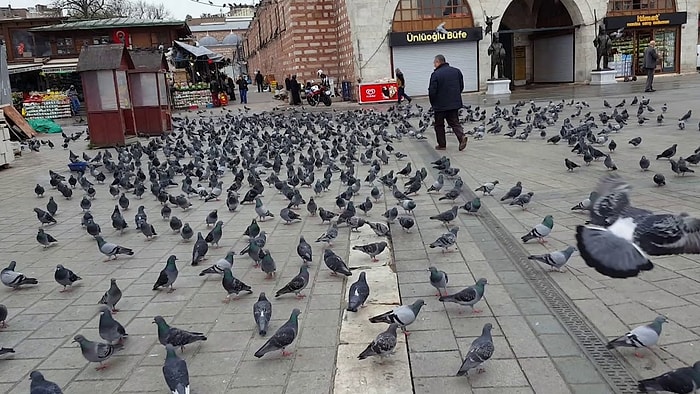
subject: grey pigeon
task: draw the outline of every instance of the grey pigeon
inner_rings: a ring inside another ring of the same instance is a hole
[[[165,346],[166,352],[166,356],[164,364],[162,368],[163,374],[167,385],[172,394],[190,394],[190,388],[189,376],[186,361],[176,355],[175,348],[169,344]]]
[[[296,220],[301,220],[301,216],[289,208],[283,208],[280,212],[280,216],[285,222],[285,224],[289,224]]]
[[[104,304],[110,307],[112,312],[116,312],[120,311],[116,308],[117,303],[118,303],[122,296],[122,292],[117,285],[115,277],[110,280],[110,288],[107,290],[98,303],[99,304]]]
[[[202,232],[198,232],[197,236],[197,240],[193,246],[192,259],[191,265],[195,266],[199,264],[205,257],[207,253],[209,248],[207,243],[201,233]]]
[[[47,248],[54,244],[58,242],[54,237],[49,234],[44,232],[44,231],[41,227],[38,231],[36,238],[37,242],[43,246],[45,248]]]
[[[470,286],[456,293],[449,295],[442,296],[438,299],[443,302],[452,302],[463,306],[467,306],[471,307],[473,313],[480,313],[483,311],[475,308],[473,306],[481,300],[485,292],[485,285],[489,282],[484,278],[480,278],[474,286]]]
[[[463,209],[468,213],[473,215],[477,215],[479,210],[481,207],[481,199],[478,197],[476,197],[472,200],[467,202],[462,206],[460,207]]]
[[[300,292],[308,285],[309,281],[309,274],[308,269],[306,265],[302,264],[299,273],[288,283],[284,287],[280,289],[276,292],[275,297],[276,298],[284,294],[295,293],[297,298],[303,298],[306,296]]]
[[[436,267],[432,266],[427,269],[430,273],[429,279],[432,286],[438,290],[437,296],[442,297],[442,291],[444,290],[446,296],[447,294],[447,286],[449,279],[447,274],[443,271],[439,270]]]
[[[67,291],[67,286],[71,286],[71,288],[76,281],[82,280],[83,279],[74,273],[74,272],[60,264],[58,264],[55,271],[54,278],[57,283],[63,286],[63,289],[59,292],[63,292]]]
[[[499,181],[495,180],[492,182],[488,182],[480,186],[479,188],[475,189],[475,191],[481,191],[483,195],[487,195],[485,194],[491,195],[492,191],[494,190],[496,185],[498,185]]]
[[[167,260],[165,268],[161,271],[158,278],[153,287],[153,290],[157,290],[161,287],[168,287],[168,293],[174,291],[173,284],[178,276],[178,271],[176,263],[177,259],[176,255],[170,255]]]
[[[567,263],[574,251],[576,251],[576,248],[572,246],[568,246],[566,249],[562,250],[540,255],[532,255],[528,256],[528,259],[538,261],[545,264],[550,266],[552,271],[563,272],[562,267]]]
[[[216,245],[217,249],[219,246],[219,241],[221,240],[222,236],[222,231],[223,221],[218,220],[214,227],[205,238],[205,242],[209,244]]]
[[[241,291],[245,291],[250,294],[252,293],[251,287],[247,285],[238,279],[234,277],[232,271],[226,267],[223,272],[222,285],[227,293],[226,298],[221,302],[229,303],[231,299],[231,295],[234,294],[237,296]]]
[[[647,348],[657,344],[662,330],[663,323],[667,322],[667,317],[660,315],[652,322],[646,325],[639,326],[622,336],[612,340],[605,346],[609,349],[620,347]],[[635,356],[642,358],[643,356],[639,352],[635,352]]]
[[[700,387],[700,360],[691,367],[684,367],[673,370],[653,378],[638,381],[638,388],[640,392],[644,393],[661,391],[679,394],[688,394],[695,393]]]
[[[258,349],[254,355],[255,357],[260,358],[266,354],[273,351],[282,350],[282,356],[287,356],[291,354],[284,349],[293,342],[298,332],[298,317],[301,313],[299,309],[295,308],[292,312],[288,321],[277,330],[262,347]]]
[[[455,205],[449,210],[443,212],[437,215],[431,216],[430,219],[440,221],[446,224],[449,223],[454,220],[457,216],[457,214],[458,206]]]
[[[91,205],[91,201],[85,196],[84,195],[80,202],[80,206],[84,212],[90,211]]]
[[[316,241],[317,242],[324,242],[331,246],[333,241],[338,236],[338,232],[337,223],[333,222],[328,230],[320,236],[319,237]]]
[[[433,191],[440,192],[440,191],[444,185],[444,179],[442,174],[440,174],[434,183],[428,188],[427,192],[429,193]]]
[[[51,381],[46,380],[41,372],[35,370],[30,373],[30,378],[31,382],[30,387],[30,394],[61,394],[63,393],[60,387],[55,383]]]
[[[391,234],[390,229],[386,224],[379,222],[368,222],[369,226],[370,226],[377,236],[390,236]]]
[[[312,196],[309,200],[309,201],[307,204],[307,211],[309,212],[310,216],[315,216],[318,209],[317,203],[315,201],[313,197]]]
[[[410,233],[410,229],[415,225],[415,222],[413,218],[406,216],[402,216],[398,218],[399,225],[408,233]]]
[[[193,237],[194,233],[194,232],[190,226],[189,223],[185,223],[180,232],[180,234],[184,241],[187,241]]]
[[[8,311],[6,306],[2,304],[0,304],[0,328],[5,328],[7,327],[6,320],[8,315]]]
[[[387,220],[388,222],[392,222],[397,218],[398,214],[398,209],[395,207],[388,209],[383,215]]]
[[[169,326],[162,316],[154,316],[154,322],[157,326],[158,337],[159,341],[162,345],[171,345],[174,347],[179,347],[183,352],[186,345],[199,341],[206,341],[207,337],[203,333],[195,332],[191,332],[174,327]]]
[[[529,193],[521,194],[516,197],[511,201],[509,205],[515,205],[520,206],[523,210],[527,210],[527,206],[528,206],[534,193],[532,192],[527,192]]]
[[[402,330],[407,335],[411,334],[406,329],[406,327],[415,321],[419,312],[425,303],[422,299],[418,299],[412,305],[402,305],[392,310],[370,318],[369,321],[372,323],[385,323],[387,324],[398,323]]]
[[[449,229],[449,231],[443,234],[432,243],[430,244],[430,248],[438,248],[436,247],[442,248],[443,253],[449,250],[449,248],[455,245],[459,229],[460,228],[456,226]]]
[[[202,271],[198,276],[204,276],[208,274],[218,274],[223,275],[224,269],[227,268],[231,270],[233,268],[234,258],[235,252],[229,251],[225,257],[225,258],[218,260],[215,264],[208,268]]]
[[[100,337],[111,344],[118,343],[122,343],[124,339],[128,336],[123,326],[113,318],[110,308],[105,305],[101,305],[101,313],[99,321],[98,329]]]
[[[264,205],[262,201],[259,197],[255,197],[255,211],[258,216],[259,221],[264,221],[269,217],[274,218],[274,216]]]
[[[505,201],[510,199],[514,199],[520,195],[522,191],[522,184],[519,180],[514,187],[513,185],[513,187],[499,200],[501,201]]]
[[[45,224],[54,224],[58,222],[53,218],[53,216],[47,212],[42,210],[39,208],[34,208],[34,210],[37,215],[38,220],[41,222],[42,226]]]
[[[5,355],[3,354],[15,353],[15,350],[12,348],[10,348],[0,347],[0,356]]]
[[[388,244],[384,241],[376,242],[364,245],[355,245],[352,249],[362,252],[370,256],[373,262],[380,261],[375,257],[382,253],[386,248]]]
[[[119,245],[107,242],[100,236],[96,236],[95,239],[97,243],[99,249],[102,254],[108,256],[108,260],[113,258],[116,259],[118,255],[123,254],[132,256],[134,253],[132,249],[120,246]]]
[[[387,330],[377,335],[377,336],[358,357],[358,359],[363,360],[372,356],[377,356],[384,357],[392,354],[397,343],[397,329],[399,325],[396,323],[391,323],[387,329]]]
[[[179,233],[183,226],[183,224],[181,220],[175,216],[171,216],[170,219],[169,223],[170,227],[174,232]]]
[[[313,260],[313,251],[310,244],[306,241],[303,235],[300,238],[299,243],[297,247],[297,253],[302,260],[302,264],[310,264]]]
[[[114,345],[98,342],[94,342],[86,339],[83,335],[79,334],[74,337],[74,342],[79,343],[83,357],[90,362],[97,362],[100,364],[95,370],[102,370],[108,367],[103,363],[110,358],[115,353],[124,347],[121,345]]]
[[[24,285],[34,285],[38,284],[37,279],[26,276],[22,273],[15,271],[16,265],[16,261],[11,261],[7,268],[4,268],[0,273],[0,280],[5,286],[17,289]]]
[[[351,285],[349,290],[348,303],[347,310],[353,312],[357,312],[359,308],[363,306],[367,299],[370,293],[370,289],[367,283],[366,278],[366,274],[364,271],[360,273],[358,280]]]
[[[402,200],[397,204],[399,205],[404,209],[405,213],[412,213],[414,209],[415,209],[417,205],[415,201],[411,200]]]
[[[272,316],[272,305],[266,297],[265,293],[261,291],[258,301],[253,305],[253,309],[254,319],[255,320],[259,335],[266,336],[268,327]]]
[[[215,224],[218,220],[218,211],[216,210],[214,210],[210,212],[205,219],[205,222],[207,226],[211,226]]]
[[[149,241],[153,239],[153,237],[157,235],[156,231],[153,225],[150,224],[145,221],[144,221],[140,224],[139,228],[144,236],[145,236],[147,241]]]
[[[346,276],[352,276],[352,274],[348,268],[346,264],[341,257],[336,254],[330,249],[326,249],[324,252],[324,262],[331,271],[331,275],[342,274]]]
[[[260,266],[261,270],[267,274],[266,279],[270,279],[274,278],[276,271],[276,264],[269,250],[266,249],[262,251],[262,258],[260,262]]]
[[[486,323],[482,330],[482,334],[472,342],[463,362],[457,373],[457,376],[467,376],[469,370],[479,367],[483,363],[492,357],[494,350],[494,346],[491,334],[492,327],[492,323]]]
[[[57,204],[52,196],[50,196],[47,205],[47,210],[50,215],[55,215],[58,209],[58,205]]]
[[[522,242],[526,244],[529,240],[537,238],[539,243],[546,243],[545,237],[549,235],[554,225],[553,217],[551,215],[547,215],[543,220],[542,223],[538,224],[531,230],[525,235],[521,237]]]

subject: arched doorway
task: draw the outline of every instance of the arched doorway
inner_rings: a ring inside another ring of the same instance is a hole
[[[400,67],[406,80],[405,90],[408,95],[426,95],[430,75],[433,70],[432,61],[435,55],[443,54],[451,65],[461,69],[465,82],[465,91],[477,91],[479,86],[478,81],[478,42],[482,37],[482,28],[474,28],[474,20],[471,9],[467,0],[399,0],[394,15],[390,37],[390,42],[392,57],[392,70]]]
[[[499,27],[499,36],[505,47],[511,49],[506,51],[505,75],[517,84],[534,83],[558,83],[573,82],[575,73],[575,42],[576,26],[573,19],[581,22],[582,18],[575,2],[569,1],[569,8],[560,0],[513,0],[502,15]],[[574,17],[568,8],[575,10]]]

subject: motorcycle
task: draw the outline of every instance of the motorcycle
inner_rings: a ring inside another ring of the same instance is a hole
[[[310,106],[314,106],[318,105],[320,101],[326,106],[330,106],[332,102],[330,97],[331,93],[325,86],[313,85],[310,90],[307,91],[306,98]]]

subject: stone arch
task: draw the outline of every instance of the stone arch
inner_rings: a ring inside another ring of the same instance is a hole
[[[574,26],[584,24],[584,18],[578,4],[573,0],[512,0],[508,6],[500,19],[499,24],[502,28],[513,30],[522,29],[533,29]]]
[[[474,20],[471,8],[467,0],[399,0],[395,10],[392,25],[392,32],[400,32],[434,30],[440,24],[444,22],[445,29],[458,29],[474,27]]]

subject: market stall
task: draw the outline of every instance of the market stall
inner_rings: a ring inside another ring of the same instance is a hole
[[[0,107],[13,110],[10,92],[10,85],[6,53],[6,48],[4,45],[0,45]],[[9,131],[4,117],[0,117],[0,166],[7,166],[14,161],[14,154]]]
[[[167,90],[167,84],[165,76],[167,69],[167,64],[162,53],[158,51],[131,51],[130,55],[134,64],[134,70],[129,70],[128,75],[132,96],[134,117],[136,125],[136,129],[139,134],[154,135],[159,135],[172,130],[170,99]]]
[[[359,94],[358,95],[360,104],[371,103],[375,103],[392,102],[397,101],[398,88],[395,80],[390,79],[373,83],[363,83],[359,84],[358,89]]]
[[[213,106],[215,104],[209,82],[213,80],[223,80],[219,68],[223,66],[224,57],[202,46],[194,46],[176,40],[171,59],[177,68],[173,73],[173,105],[175,109],[194,109]],[[228,103],[228,97],[219,97],[216,104]]]
[[[205,83],[195,83],[191,84],[187,83],[175,83],[173,89],[173,105],[175,109],[191,109],[204,108],[212,104],[212,94],[209,88],[209,85]]]
[[[44,93],[40,92],[31,92],[27,98],[23,100],[23,115],[29,119],[34,119],[43,118],[50,119],[71,118],[71,107],[69,98],[62,92],[54,92],[50,90]]]
[[[127,71],[135,68],[128,52],[122,44],[88,46],[82,49],[77,68],[81,76],[87,111],[88,125],[90,132],[90,141],[93,146],[102,147],[125,145],[127,137],[136,136],[136,128],[132,106],[132,100],[127,77]]]

